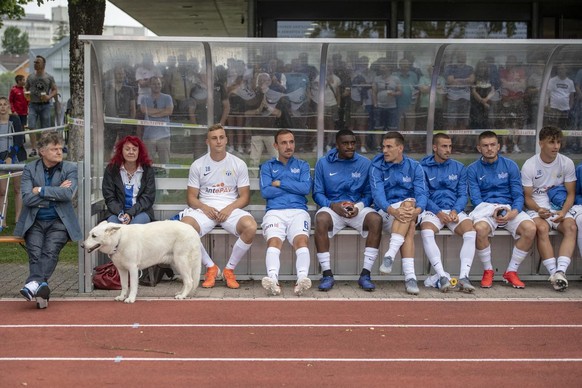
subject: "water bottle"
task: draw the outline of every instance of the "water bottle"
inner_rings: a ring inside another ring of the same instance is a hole
[[[440,288],[440,277],[438,274],[434,274],[427,277],[424,282],[425,287],[429,287]]]
[[[433,287],[439,289],[440,289],[440,277],[439,275],[435,273],[435,274],[429,276],[425,279],[424,283],[425,287]],[[451,277],[450,274],[447,272],[445,272],[445,277],[447,277],[450,281]]]

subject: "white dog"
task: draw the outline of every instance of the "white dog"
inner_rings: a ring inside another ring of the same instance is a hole
[[[176,299],[185,299],[192,289],[196,289],[200,280],[201,267],[200,238],[195,229],[188,225],[178,221],[161,221],[144,224],[123,225],[104,221],[91,230],[87,239],[82,243],[82,247],[91,252],[97,249],[109,256],[119,272],[122,289],[120,295],[114,299],[128,303],[134,303],[137,295],[139,271],[157,264],[169,264],[175,272],[181,276],[183,287],[181,291],[175,295]],[[128,273],[129,275],[129,296],[128,293]]]

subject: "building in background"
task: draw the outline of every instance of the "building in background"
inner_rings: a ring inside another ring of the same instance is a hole
[[[19,28],[22,31],[28,33],[30,49],[51,47],[55,42],[54,39],[58,35],[60,26],[65,25],[68,32],[68,7],[58,6],[51,9],[52,14],[51,19],[47,19],[43,14],[28,14],[19,20],[14,20],[3,18],[3,24],[0,30],[0,36],[2,36],[6,28],[12,26]],[[146,36],[146,29],[143,27],[119,26],[104,26],[103,35]]]

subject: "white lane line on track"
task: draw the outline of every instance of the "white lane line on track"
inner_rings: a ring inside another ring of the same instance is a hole
[[[571,328],[578,329],[582,328],[582,324],[475,324],[166,324],[162,323],[156,324],[148,324],[135,323],[131,324],[0,324],[0,329],[19,328],[122,328],[145,328],[150,327],[173,328],[276,328],[366,328],[370,329],[377,328],[433,328],[437,329],[464,328],[479,328],[483,329],[492,328],[507,328],[511,329],[522,328]]]
[[[573,297],[555,298],[546,298],[542,297],[534,298],[517,298],[512,297],[500,298],[485,298],[466,296],[466,293],[463,297],[431,298],[416,297],[372,298],[365,297],[345,298],[317,298],[306,296],[299,299],[295,296],[291,298],[281,297],[261,297],[251,298],[239,297],[233,298],[225,297],[219,298],[210,297],[198,298],[196,297],[184,300],[177,300],[172,297],[138,297],[137,301],[150,302],[173,302],[177,303],[200,302],[215,302],[219,301],[230,302],[272,302],[276,303],[289,302],[340,302],[344,303],[373,302],[404,302],[408,303],[415,302],[445,302],[449,303],[453,302],[494,302],[521,303],[525,302],[536,303],[542,302],[571,303],[580,303],[582,298]],[[113,297],[55,297],[51,296],[51,302],[96,302],[109,303],[114,302]],[[3,298],[0,302],[23,302],[23,298]]]
[[[417,363],[436,363],[457,362],[470,363],[477,362],[500,363],[506,362],[521,363],[535,362],[554,363],[578,363],[582,362],[582,358],[472,358],[374,358],[246,358],[242,357],[238,358],[176,358],[174,357],[152,358],[122,357],[119,356],[115,357],[6,357],[0,358],[0,362],[8,361],[27,362],[59,362],[66,361],[97,362],[101,361],[118,363],[121,362],[321,362],[342,363],[346,362],[373,363],[392,363],[403,362],[408,363],[412,362]]]

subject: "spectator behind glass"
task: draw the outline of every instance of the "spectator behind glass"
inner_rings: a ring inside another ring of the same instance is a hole
[[[489,101],[495,94],[495,89],[490,78],[490,65],[484,60],[482,60],[477,63],[475,70],[475,82],[471,87],[470,124],[470,128],[475,129],[486,129],[490,128],[489,115],[491,105]]]
[[[421,121],[417,127],[420,128],[426,128],[428,113],[430,90],[432,82],[432,78],[434,69],[432,64],[430,64],[426,67],[427,73],[419,79],[419,101],[418,114],[421,119]],[[445,128],[445,125],[443,121],[443,108],[444,104],[443,100],[445,95],[446,95],[445,80],[440,74],[437,78],[434,122],[434,129],[436,130]]]
[[[362,131],[359,136],[360,140],[360,153],[364,154],[368,152],[366,147],[367,143],[371,144],[370,148],[374,150],[376,146],[373,143],[374,139],[371,134],[367,135],[363,132],[373,130],[373,123],[370,130],[369,120],[370,114],[373,110],[372,99],[372,83],[373,79],[368,69],[368,65],[369,59],[366,57],[356,58],[355,68],[350,81],[351,86],[350,93],[350,115],[351,127],[356,131]]]
[[[451,64],[446,66],[444,76],[446,80],[447,90],[447,105],[448,130],[458,131],[467,130],[469,122],[470,100],[470,87],[475,81],[473,66],[467,65],[467,54],[463,51],[456,52],[456,63]],[[468,145],[468,140],[465,135],[459,135],[455,137],[456,141],[456,146],[459,151],[466,151],[473,148]]]
[[[396,130],[398,127],[398,110],[396,97],[402,95],[400,78],[393,76],[391,67],[386,58],[381,58],[378,62],[378,66],[377,75],[372,84],[372,98],[374,109],[379,112],[379,125],[384,131],[391,130]]]
[[[501,90],[501,100],[502,102],[501,113],[504,118],[503,127],[515,131],[510,135],[505,137],[502,145],[501,152],[503,154],[508,152],[521,153],[517,131],[523,128],[525,119],[525,107],[524,98],[526,86],[526,76],[525,69],[519,64],[515,55],[508,55],[507,58],[505,68],[500,70]],[[512,149],[509,148],[513,145]]]
[[[567,75],[567,70],[564,64],[559,64],[557,67],[557,74],[549,80],[547,88],[547,94],[549,97],[549,109],[546,114],[548,123],[561,129],[566,129],[568,126],[568,119],[570,110],[573,108],[574,104],[575,87],[573,82]]]
[[[251,130],[251,141],[250,160],[249,167],[251,167],[251,177],[258,177],[258,166],[264,150],[269,154],[269,158],[276,156],[276,151],[272,146],[272,135],[264,129],[274,128],[276,118],[281,116],[281,111],[268,99],[268,92],[272,81],[269,73],[259,73],[256,80],[255,98],[247,101],[247,109],[245,113],[247,116],[247,126],[258,129]]]
[[[174,107],[172,97],[167,94],[161,93],[162,81],[160,77],[152,77],[150,81],[151,94],[143,98],[140,107],[141,111],[144,115],[145,120],[160,122],[170,124],[170,115],[172,115]],[[171,133],[169,125],[145,126],[142,137],[149,151],[153,157],[156,152],[160,163],[165,164],[169,163],[171,149],[170,145],[171,141]]]
[[[418,76],[411,68],[410,61],[404,58],[399,61],[399,69],[393,74],[400,79],[401,89],[402,93],[398,96],[396,98],[398,109],[399,127],[401,130],[412,131],[415,129],[415,112],[418,93]],[[412,143],[409,140],[409,145]]]
[[[126,136],[116,143],[114,150],[114,154],[105,170],[102,186],[102,191],[109,214],[107,218],[108,222],[127,224],[144,224],[154,220],[153,206],[156,192],[154,171],[150,157],[144,144],[137,136]]]
[[[113,79],[104,86],[103,98],[105,115],[110,117],[136,119],[136,97],[134,89],[130,86],[126,85],[126,73],[123,65],[119,64],[113,68]],[[104,148],[106,157],[110,156],[116,141],[126,136],[135,134],[136,130],[134,125],[105,123]]]

